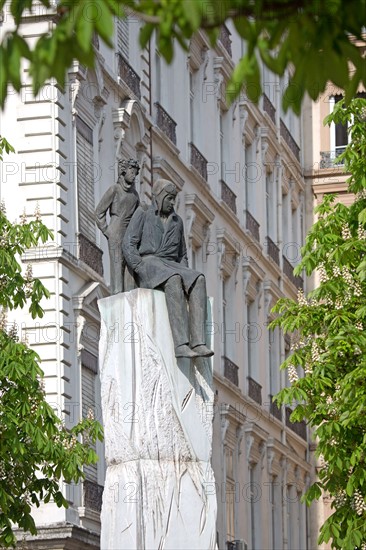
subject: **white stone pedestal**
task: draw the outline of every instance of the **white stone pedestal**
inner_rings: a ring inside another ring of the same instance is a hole
[[[102,326],[100,341],[100,369],[107,470],[101,518],[101,550],[208,550],[216,548],[216,498],[213,472],[210,464],[212,435],[213,396],[211,359],[175,359],[164,293],[145,289],[137,289],[126,293],[99,300]]]

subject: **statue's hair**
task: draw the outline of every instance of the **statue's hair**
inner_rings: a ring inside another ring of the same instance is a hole
[[[136,175],[140,172],[140,167],[138,161],[132,158],[131,158],[127,160],[126,159],[120,160],[118,163],[118,170],[119,174],[125,175],[129,167],[132,167],[136,169]]]

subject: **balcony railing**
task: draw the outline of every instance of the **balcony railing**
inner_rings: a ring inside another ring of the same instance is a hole
[[[120,54],[118,54],[119,60],[119,76],[128,86],[138,99],[141,99],[140,78],[124,57]]]
[[[342,166],[344,165],[344,161],[337,161],[338,156],[341,154],[345,151],[346,147],[340,147],[333,151],[321,151],[320,154],[320,168],[323,169],[330,168],[338,166]]]
[[[284,273],[289,279],[295,287],[299,289],[303,289],[303,281],[302,277],[298,276],[295,276],[293,272],[294,268],[290,262],[289,262],[285,256],[283,256],[283,271]]]
[[[280,123],[280,132],[281,136],[292,152],[297,159],[298,160],[300,160],[300,149],[291,134],[284,122],[283,122],[281,118]]]
[[[236,214],[237,210],[236,209],[236,196],[235,194],[226,183],[222,180],[221,181],[221,198],[226,205]]]
[[[155,102],[156,112],[156,124],[164,133],[170,140],[176,146],[176,123],[170,116],[167,112],[160,104],[161,103]]]
[[[79,259],[89,266],[96,272],[103,277],[103,266],[102,259],[103,251],[94,243],[81,233],[78,234],[79,248]]]
[[[97,512],[101,512],[102,504],[102,499],[104,487],[94,482],[88,480],[84,480],[83,485],[84,499],[84,503],[85,507],[93,510]]]
[[[98,34],[94,32],[92,36],[92,43],[94,47],[98,50],[99,50],[100,45],[99,38]]]
[[[290,421],[290,417],[292,412],[294,412],[290,409],[292,408],[286,407],[286,426],[288,427],[295,433],[300,437],[306,441],[307,440],[306,425],[305,421],[298,422],[294,422],[294,423]]]
[[[249,376],[247,377],[248,383],[248,395],[256,402],[261,405],[262,403],[262,393],[261,395],[262,386],[252,378]]]
[[[279,420],[282,420],[282,414],[281,409],[282,408],[278,407],[277,403],[272,401],[273,396],[271,394],[270,397],[270,414]]]
[[[224,363],[224,376],[229,380],[235,385],[238,386],[239,382],[238,374],[239,368],[238,366],[225,356],[223,357]]]
[[[208,177],[207,172],[207,161],[200,151],[198,149],[193,143],[190,143],[190,158],[191,164],[198,172],[205,181],[207,181]]]
[[[223,46],[230,56],[232,56],[231,40],[230,38],[231,34],[226,25],[222,25],[220,29],[220,34],[219,39]]]
[[[276,115],[275,117],[276,110],[272,103],[266,94],[263,94],[263,107],[264,111],[268,114],[274,124],[276,124]]]
[[[269,236],[266,237],[267,249],[267,253],[269,257],[271,257],[274,262],[278,265],[279,265],[280,256],[279,253],[279,249]]]
[[[260,237],[259,230],[260,225],[251,214],[247,209],[246,214],[246,229],[249,230],[255,240],[260,241]]]

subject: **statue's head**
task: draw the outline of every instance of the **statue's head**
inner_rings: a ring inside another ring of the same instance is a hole
[[[163,179],[158,179],[154,184],[152,189],[152,193],[156,203],[159,213],[162,212],[163,208],[164,199],[171,200],[173,204],[177,195],[177,190],[175,185],[171,181]]]
[[[140,166],[136,160],[132,158],[127,160],[123,159],[118,162],[118,169],[119,179],[122,175],[127,184],[132,185],[134,181],[140,170]]]

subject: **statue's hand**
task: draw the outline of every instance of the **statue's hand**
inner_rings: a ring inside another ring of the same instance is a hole
[[[147,277],[146,265],[144,261],[145,260],[142,260],[135,270],[140,280],[146,279]]]

